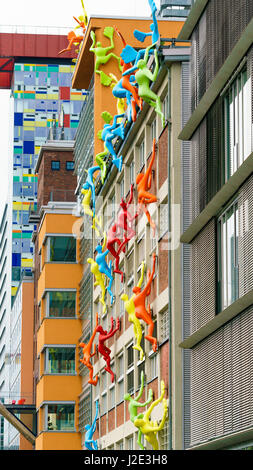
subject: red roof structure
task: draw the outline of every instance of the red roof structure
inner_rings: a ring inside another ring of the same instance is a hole
[[[40,28],[38,28],[38,33],[30,33],[26,32],[22,33],[18,32],[0,32],[0,89],[7,89],[11,88],[12,76],[14,68],[14,63],[17,58],[25,58],[34,59],[38,58],[49,59],[73,59],[76,55],[74,51],[67,52],[59,57],[58,52],[67,47],[68,43],[67,34],[44,34],[40,33]],[[26,27],[22,28],[16,27],[21,29],[26,30]],[[15,27],[10,27],[14,29]]]

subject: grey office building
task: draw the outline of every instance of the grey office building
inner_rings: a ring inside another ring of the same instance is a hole
[[[185,299],[189,297],[189,314],[185,315],[184,326],[185,333],[181,346],[190,354],[189,379],[185,385],[185,394],[188,398],[190,424],[187,448],[200,449],[253,449],[253,267],[253,99],[252,95],[253,73],[253,0],[196,0],[178,38],[191,41],[191,114],[179,137],[182,141],[189,141],[191,146],[191,159],[186,187],[189,219],[181,237],[181,242],[190,247],[190,279],[184,290]]]

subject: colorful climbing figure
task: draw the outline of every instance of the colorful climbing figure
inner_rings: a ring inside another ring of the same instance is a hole
[[[125,306],[125,309],[128,314],[128,318],[129,322],[133,323],[134,335],[137,341],[133,348],[134,349],[138,350],[140,354],[140,360],[143,360],[144,356],[144,352],[141,346],[142,334],[142,330],[140,322],[135,313],[134,295],[129,299],[128,295],[124,292],[121,296],[121,298],[124,302]],[[142,272],[141,276],[137,285],[137,286],[141,287],[143,280],[143,272]]]
[[[88,383],[96,386],[98,381],[98,376],[96,376],[93,380],[93,367],[90,361],[90,360],[96,353],[96,346],[94,343],[94,351],[92,354],[91,351],[93,342],[95,338],[96,333],[98,324],[98,318],[96,318],[96,323],[91,337],[88,343],[86,344],[82,342],[78,345],[82,348],[83,357],[79,360],[89,369],[89,378]]]
[[[128,393],[124,395],[124,400],[129,402],[128,408],[131,422],[134,423],[134,422],[137,417],[139,418],[143,418],[144,414],[138,414],[138,408],[140,407],[144,407],[150,403],[152,401],[153,397],[153,393],[152,389],[149,389],[148,401],[144,402],[139,401],[143,393],[144,387],[144,373],[145,372],[141,371],[141,385],[139,393],[136,398],[132,398],[130,394]],[[144,447],[141,442],[141,436],[142,434],[141,430],[138,430],[138,437],[137,441],[142,450]]]
[[[114,91],[117,86],[119,82],[116,76],[112,73],[111,73],[108,75],[112,78],[112,82],[110,86],[112,90],[113,95],[116,97],[117,97],[117,114],[125,114],[125,96],[119,96],[119,94],[115,94]],[[120,117],[119,122],[119,123],[124,119]]]
[[[80,45],[80,44],[83,40],[84,37],[83,36],[79,36],[74,32],[76,31],[70,31],[67,36],[69,43],[67,47],[59,52],[58,55],[60,55],[64,53],[72,50],[73,45]]]
[[[156,228],[155,224],[152,220],[149,212],[147,208],[147,205],[157,201],[157,197],[149,192],[151,187],[152,175],[152,168],[155,158],[156,154],[155,149],[156,151],[156,142],[154,138],[153,143],[153,149],[149,165],[145,173],[139,173],[136,178],[137,189],[138,197],[138,202],[139,208],[145,212],[147,218],[150,225],[153,229],[154,233]]]
[[[103,329],[101,325],[97,326],[96,330],[99,334],[98,341],[98,350],[99,352],[103,357],[106,363],[105,371],[106,371],[111,374],[111,380],[112,384],[114,381],[114,377],[115,377],[110,365],[111,361],[110,352],[111,354],[111,349],[106,346],[105,346],[104,342],[110,338],[115,335],[115,333],[119,330],[120,326],[120,321],[118,317],[116,320],[116,325],[114,329],[114,320],[112,316],[111,318],[111,328],[109,332]],[[96,314],[96,322],[98,322],[98,314]]]
[[[124,127],[123,123],[118,123],[119,118],[124,117],[124,114],[119,114],[114,116],[112,126],[109,123],[113,117],[107,112],[103,112],[102,115],[103,118],[106,122],[102,130],[101,135],[102,140],[105,142],[105,146],[108,150],[112,157],[112,162],[120,172],[122,168],[123,158],[122,156],[119,157],[118,158],[113,146],[112,141],[115,137],[119,137],[124,140]]]
[[[124,73],[131,68],[131,64],[127,63],[121,58],[121,64],[123,68],[122,71],[122,79],[118,83],[117,87],[114,92],[115,97],[117,92],[119,94],[124,94],[127,101],[128,108],[127,109],[127,117],[129,122],[136,122],[137,110],[138,106],[141,110],[143,105],[142,100],[139,96],[138,92],[138,88],[136,85],[135,75],[124,75]],[[124,38],[118,29],[114,27],[117,33],[121,39],[124,47],[126,47],[126,43]]]
[[[84,441],[86,449],[91,450],[98,450],[98,446],[97,442],[98,441],[93,439],[93,436],[96,430],[96,421],[98,416],[99,408],[99,402],[97,399],[96,404],[96,411],[94,419],[92,425],[85,425],[85,429],[86,431]]]
[[[139,282],[137,286],[133,287],[133,291],[134,295],[133,300],[135,307],[135,314],[137,318],[143,320],[148,326],[148,333],[145,337],[152,345],[153,352],[157,351],[157,339],[153,337],[154,325],[151,312],[150,305],[146,308],[146,298],[150,295],[151,289],[151,285],[155,272],[156,255],[153,252],[153,264],[152,273],[148,269],[147,276],[147,283],[143,291],[141,288],[142,283]],[[142,262],[141,278],[143,279],[145,266]]]
[[[97,253],[95,261],[96,261],[99,267],[99,269],[100,273],[104,274],[109,280],[109,284],[107,287],[107,291],[108,291],[111,298],[111,305],[113,304],[115,297],[111,289],[114,278],[112,273],[113,271],[112,261],[110,259],[109,266],[106,261],[106,256],[107,256],[109,252],[108,248],[105,252],[104,250],[106,245],[107,240],[107,236],[105,232],[104,233],[104,241],[102,246],[99,244],[96,246],[95,251]]]
[[[155,44],[153,44],[146,48],[145,54],[143,59],[138,60],[137,65],[133,67],[126,71],[123,75],[127,74],[131,74],[138,68],[135,74],[135,78],[138,85],[138,92],[140,97],[151,106],[155,109],[156,113],[161,117],[163,128],[165,125],[165,119],[164,115],[162,111],[161,101],[160,97],[153,92],[150,88],[150,82],[156,81],[159,69],[159,65],[157,49],[154,49],[155,65],[154,71],[152,73],[147,66],[148,61],[149,57],[149,52],[151,48],[154,48]]]
[[[163,429],[167,417],[167,413],[168,407],[166,399],[163,399],[165,392],[165,385],[163,379],[161,382],[161,395],[158,399],[154,401],[148,409],[143,415],[142,417],[139,416],[134,420],[134,424],[138,429],[144,436],[147,442],[152,446],[153,450],[159,450],[159,444],[157,438],[157,433]],[[150,421],[150,417],[152,410],[163,400],[163,415],[159,426],[156,421]],[[140,447],[143,449],[143,446]]]
[[[96,167],[91,167],[87,170],[84,171],[86,171],[88,175],[86,180],[84,184],[83,185],[82,189],[87,190],[91,189],[92,206],[93,210],[93,217],[95,217],[95,187],[93,179],[94,172],[95,174],[101,168],[98,166],[94,166]]]
[[[124,239],[118,250],[118,254],[125,249],[125,245],[135,236],[135,231],[133,227],[134,222],[137,217],[138,217],[139,213],[138,211],[133,217],[128,210],[128,209],[132,202],[133,198],[133,189],[134,187],[132,183],[130,190],[130,194],[129,198],[127,202],[122,197],[120,204],[121,209],[118,214],[116,223],[118,231],[118,233],[121,228],[123,231]]]
[[[106,289],[104,277],[101,273],[99,269],[99,267],[96,261],[92,258],[88,258],[87,261],[91,266],[90,270],[95,277],[95,281],[94,286],[95,287],[99,285],[101,289],[101,295],[99,299],[99,300],[103,307],[103,314],[106,313],[107,307],[106,308],[105,297]]]
[[[115,222],[110,228],[107,234],[107,248],[115,259],[115,267],[113,272],[121,275],[121,282],[123,282],[124,278],[124,273],[119,269],[120,253],[120,249],[116,250],[115,247],[116,244],[120,247],[122,243],[122,239],[121,239],[117,236],[121,234],[117,232],[117,225]]]
[[[93,212],[90,207],[91,197],[91,188],[87,189],[82,189],[81,192],[84,196],[82,200],[82,204],[85,215],[86,214],[93,218],[92,219],[93,222],[92,227],[96,232],[98,236],[100,235],[100,231],[98,227],[102,228],[101,227],[101,220],[102,219],[98,220],[97,216],[93,217]]]
[[[154,1],[152,0],[148,0],[148,1],[151,11],[153,21],[150,25],[150,28],[151,32],[146,33],[136,30],[134,30],[134,37],[139,41],[143,43],[146,38],[150,36],[152,39],[152,44],[154,44],[158,42],[160,36],[159,33],[158,24],[156,16],[157,8]],[[138,58],[137,56],[137,60],[138,62]]]
[[[79,16],[78,18],[74,17],[73,17],[78,24],[79,25],[75,28],[79,28],[81,27],[83,31],[84,34],[85,32],[87,27],[88,21],[88,16],[86,10],[84,6],[84,4],[83,0],[81,0],[82,7],[83,11],[83,15]]]
[[[95,73],[99,74],[101,83],[105,86],[109,86],[113,80],[109,76],[99,69],[101,65],[105,65],[111,58],[115,58],[118,63],[119,69],[121,72],[120,58],[116,55],[110,51],[114,48],[114,44],[113,37],[114,29],[111,27],[106,27],[103,32],[104,36],[110,39],[111,44],[107,47],[102,47],[101,42],[96,42],[96,36],[94,31],[91,31],[90,35],[92,40],[92,45],[89,50],[95,53],[96,58],[95,67]]]

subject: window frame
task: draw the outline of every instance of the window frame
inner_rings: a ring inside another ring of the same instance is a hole
[[[60,160],[51,160],[51,171],[60,171],[60,164],[61,163]],[[54,163],[58,163],[59,165],[58,165],[59,167],[57,168],[53,168],[53,165]]]

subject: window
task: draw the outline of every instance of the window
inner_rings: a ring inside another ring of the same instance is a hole
[[[101,414],[103,414],[107,412],[107,372],[103,371],[101,377],[101,409],[100,407]]]
[[[140,163],[139,168],[142,169],[145,163],[145,145],[144,138],[140,145],[139,150],[139,161]]]
[[[52,160],[51,163],[51,168],[53,171],[57,171],[60,170],[60,161],[56,161]]]
[[[163,112],[165,119],[166,121],[169,117],[169,98],[168,94],[167,94],[164,99],[162,104]]]
[[[169,203],[165,202],[159,205],[159,214],[160,218],[159,223],[159,236],[161,237],[165,235],[165,234],[168,230],[168,204]]]
[[[156,119],[154,119],[151,125],[151,136],[152,142],[153,144],[153,140],[156,139]]]
[[[75,317],[76,307],[76,292],[52,291],[54,292],[48,292],[47,296],[48,306],[47,312],[47,316],[52,317]]]
[[[47,347],[45,354],[45,372],[48,374],[75,374],[75,347]]]
[[[124,440],[122,440],[118,442],[117,445],[117,450],[124,450],[123,441]]]
[[[130,450],[134,450],[134,440],[132,435],[131,437],[127,438],[127,449]]]
[[[118,357],[118,393],[117,402],[119,403],[123,401],[124,397],[124,357],[123,353],[119,356]]]
[[[251,134],[251,80],[246,68],[244,68],[234,81],[227,92],[224,99],[224,128],[225,160],[225,164],[226,180],[230,178],[252,151]]]
[[[75,431],[74,424],[74,404],[47,404],[46,407],[46,411],[45,415],[46,419],[46,430],[51,431]]]
[[[160,342],[162,342],[169,338],[169,315],[168,306],[164,311],[160,313]]]
[[[218,289],[217,304],[218,312],[223,310],[231,304],[238,298],[239,292],[238,260],[238,233],[239,229],[238,224],[238,205],[236,201],[222,214],[218,221]]]
[[[134,160],[132,160],[129,166],[129,177],[130,185],[135,183],[134,172]]]
[[[124,193],[125,195],[124,190],[124,178],[122,178],[119,184],[120,184],[120,201],[123,197],[124,199]]]
[[[127,349],[127,393],[128,393],[132,394],[134,391],[134,355],[133,344],[131,344]]]
[[[73,171],[74,169],[74,161],[66,161],[66,170],[69,171]]]
[[[48,261],[53,262],[51,261],[58,262],[76,262],[76,240],[74,237],[68,236],[57,237],[53,236],[54,237],[49,237],[49,246]]]

